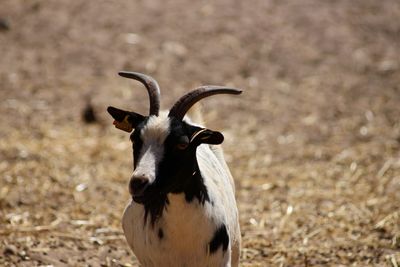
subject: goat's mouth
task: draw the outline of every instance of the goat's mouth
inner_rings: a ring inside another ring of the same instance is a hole
[[[137,203],[142,204],[145,202],[145,196],[143,195],[132,195],[132,200]]]
[[[144,191],[139,193],[135,192],[131,192],[132,200],[137,203],[140,204],[152,203],[156,201],[157,202],[159,198],[166,195],[165,193],[154,188],[149,187]]]
[[[131,190],[130,193],[132,197],[133,201],[137,202],[135,203],[143,204],[148,197],[148,193],[147,190],[143,190],[139,191]]]
[[[132,200],[137,203],[140,204],[144,204],[147,202],[152,201],[157,194],[156,193],[151,187],[147,187],[145,190],[139,191],[131,191]]]

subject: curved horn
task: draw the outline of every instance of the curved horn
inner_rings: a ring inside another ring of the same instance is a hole
[[[149,115],[153,115],[157,116],[159,115],[160,103],[160,91],[158,83],[151,77],[143,74],[135,72],[122,71],[118,73],[118,74],[123,77],[127,78],[134,79],[141,82],[146,88],[148,92],[150,103],[150,108]]]
[[[218,86],[201,86],[181,97],[174,105],[171,109],[168,116],[178,118],[176,119],[182,120],[186,113],[195,103],[204,98],[210,96],[218,94],[233,94],[237,95],[242,93],[242,90],[237,89]]]

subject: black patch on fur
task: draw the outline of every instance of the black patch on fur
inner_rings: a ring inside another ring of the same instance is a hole
[[[162,229],[160,228],[159,227],[158,233],[158,237],[161,241],[164,237],[164,233]]]
[[[214,234],[213,238],[212,239],[209,244],[209,250],[211,254],[214,253],[222,246],[222,248],[224,252],[227,250],[229,243],[229,238],[226,227],[224,224],[218,228]]]
[[[170,132],[164,143],[164,153],[163,158],[157,167],[157,176],[154,182],[146,189],[143,199],[139,203],[143,204],[145,209],[145,223],[149,215],[152,226],[162,215],[165,208],[166,210],[169,203],[167,193],[173,193],[178,194],[183,193],[187,202],[198,200],[201,205],[210,199],[199,168],[196,156],[196,150],[200,143],[192,143],[185,149],[180,149],[177,145],[182,136],[186,136],[190,139],[191,136],[201,128],[190,125],[185,122],[170,118]],[[133,142],[134,168],[136,168],[137,162],[143,143],[140,137],[141,130],[147,122],[147,118],[137,126],[131,136]]]
[[[148,216],[150,215],[150,221],[153,227],[155,223],[160,217],[161,217],[164,209],[166,209],[166,208],[169,203],[168,196],[167,198],[166,194],[161,193],[157,196],[151,195],[147,197],[143,204],[145,209],[145,214],[144,219],[146,224]]]

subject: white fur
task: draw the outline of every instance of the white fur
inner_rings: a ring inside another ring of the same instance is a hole
[[[145,127],[141,131],[140,135],[143,142],[142,150],[138,160],[138,164],[135,169],[132,176],[135,177],[144,177],[148,179],[151,184],[155,180],[157,168],[158,164],[162,159],[164,148],[163,144],[165,140],[169,133],[169,118],[164,116],[160,118],[160,117],[151,116],[148,121]]]
[[[141,134],[142,139],[144,143],[149,142],[157,142],[155,143],[163,144],[165,140],[169,133],[169,119],[166,113],[162,113],[159,117],[157,116],[150,116],[144,128],[142,129]]]
[[[232,177],[223,158],[223,153],[219,146],[211,146],[203,144],[198,147],[196,154],[202,176],[210,198],[210,202],[206,201],[203,205],[196,199],[189,203],[185,200],[184,194],[168,194],[169,203],[164,210],[162,217],[157,220],[154,225],[144,220],[145,213],[143,205],[132,202],[126,207],[123,217],[123,229],[128,243],[143,266],[147,267],[170,266],[203,267],[207,266],[212,267],[216,266],[221,267],[239,266],[240,232],[238,220],[238,213],[234,193],[234,189]],[[154,159],[151,160],[151,164],[143,163],[142,171],[149,171],[159,159],[155,155],[159,152],[160,146],[164,141],[167,134],[168,117],[160,116],[146,126],[142,133],[144,144],[148,145],[147,151],[153,151]],[[222,247],[212,254],[207,253],[209,243],[212,239],[215,232],[223,223],[227,227],[229,238],[229,245],[227,251],[223,254]],[[161,240],[158,236],[158,229],[162,229],[164,235]],[[139,164],[145,159],[147,152],[144,152]]]

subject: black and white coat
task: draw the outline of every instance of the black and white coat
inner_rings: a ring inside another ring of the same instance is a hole
[[[240,241],[240,233],[238,221],[238,213],[235,200],[233,180],[224,160],[222,150],[219,146],[200,144],[195,151],[198,170],[194,170],[188,177],[180,178],[199,180],[188,184],[188,188],[177,189],[176,192],[167,192],[156,206],[152,207],[153,203],[148,207],[144,204],[133,201],[126,207],[123,217],[123,229],[128,243],[142,265],[146,266],[200,266],[238,266]],[[171,133],[170,119],[164,114],[158,117],[150,117],[137,136],[142,140],[141,151],[138,155],[136,166],[133,176],[143,173],[150,173],[156,177],[157,168],[165,158],[165,142]],[[180,161],[173,165],[180,166]]]
[[[116,126],[127,131],[134,130],[130,137],[133,146],[134,170],[129,186],[132,199],[124,211],[122,224],[126,240],[142,266],[149,267],[169,266],[173,267],[238,266],[240,253],[240,231],[233,179],[224,159],[222,148],[218,145],[223,142],[223,135],[190,122],[188,118],[178,118],[183,114],[174,116],[163,112],[145,117],[136,113],[109,107],[108,111],[114,117]],[[190,107],[191,103],[185,105]]]

